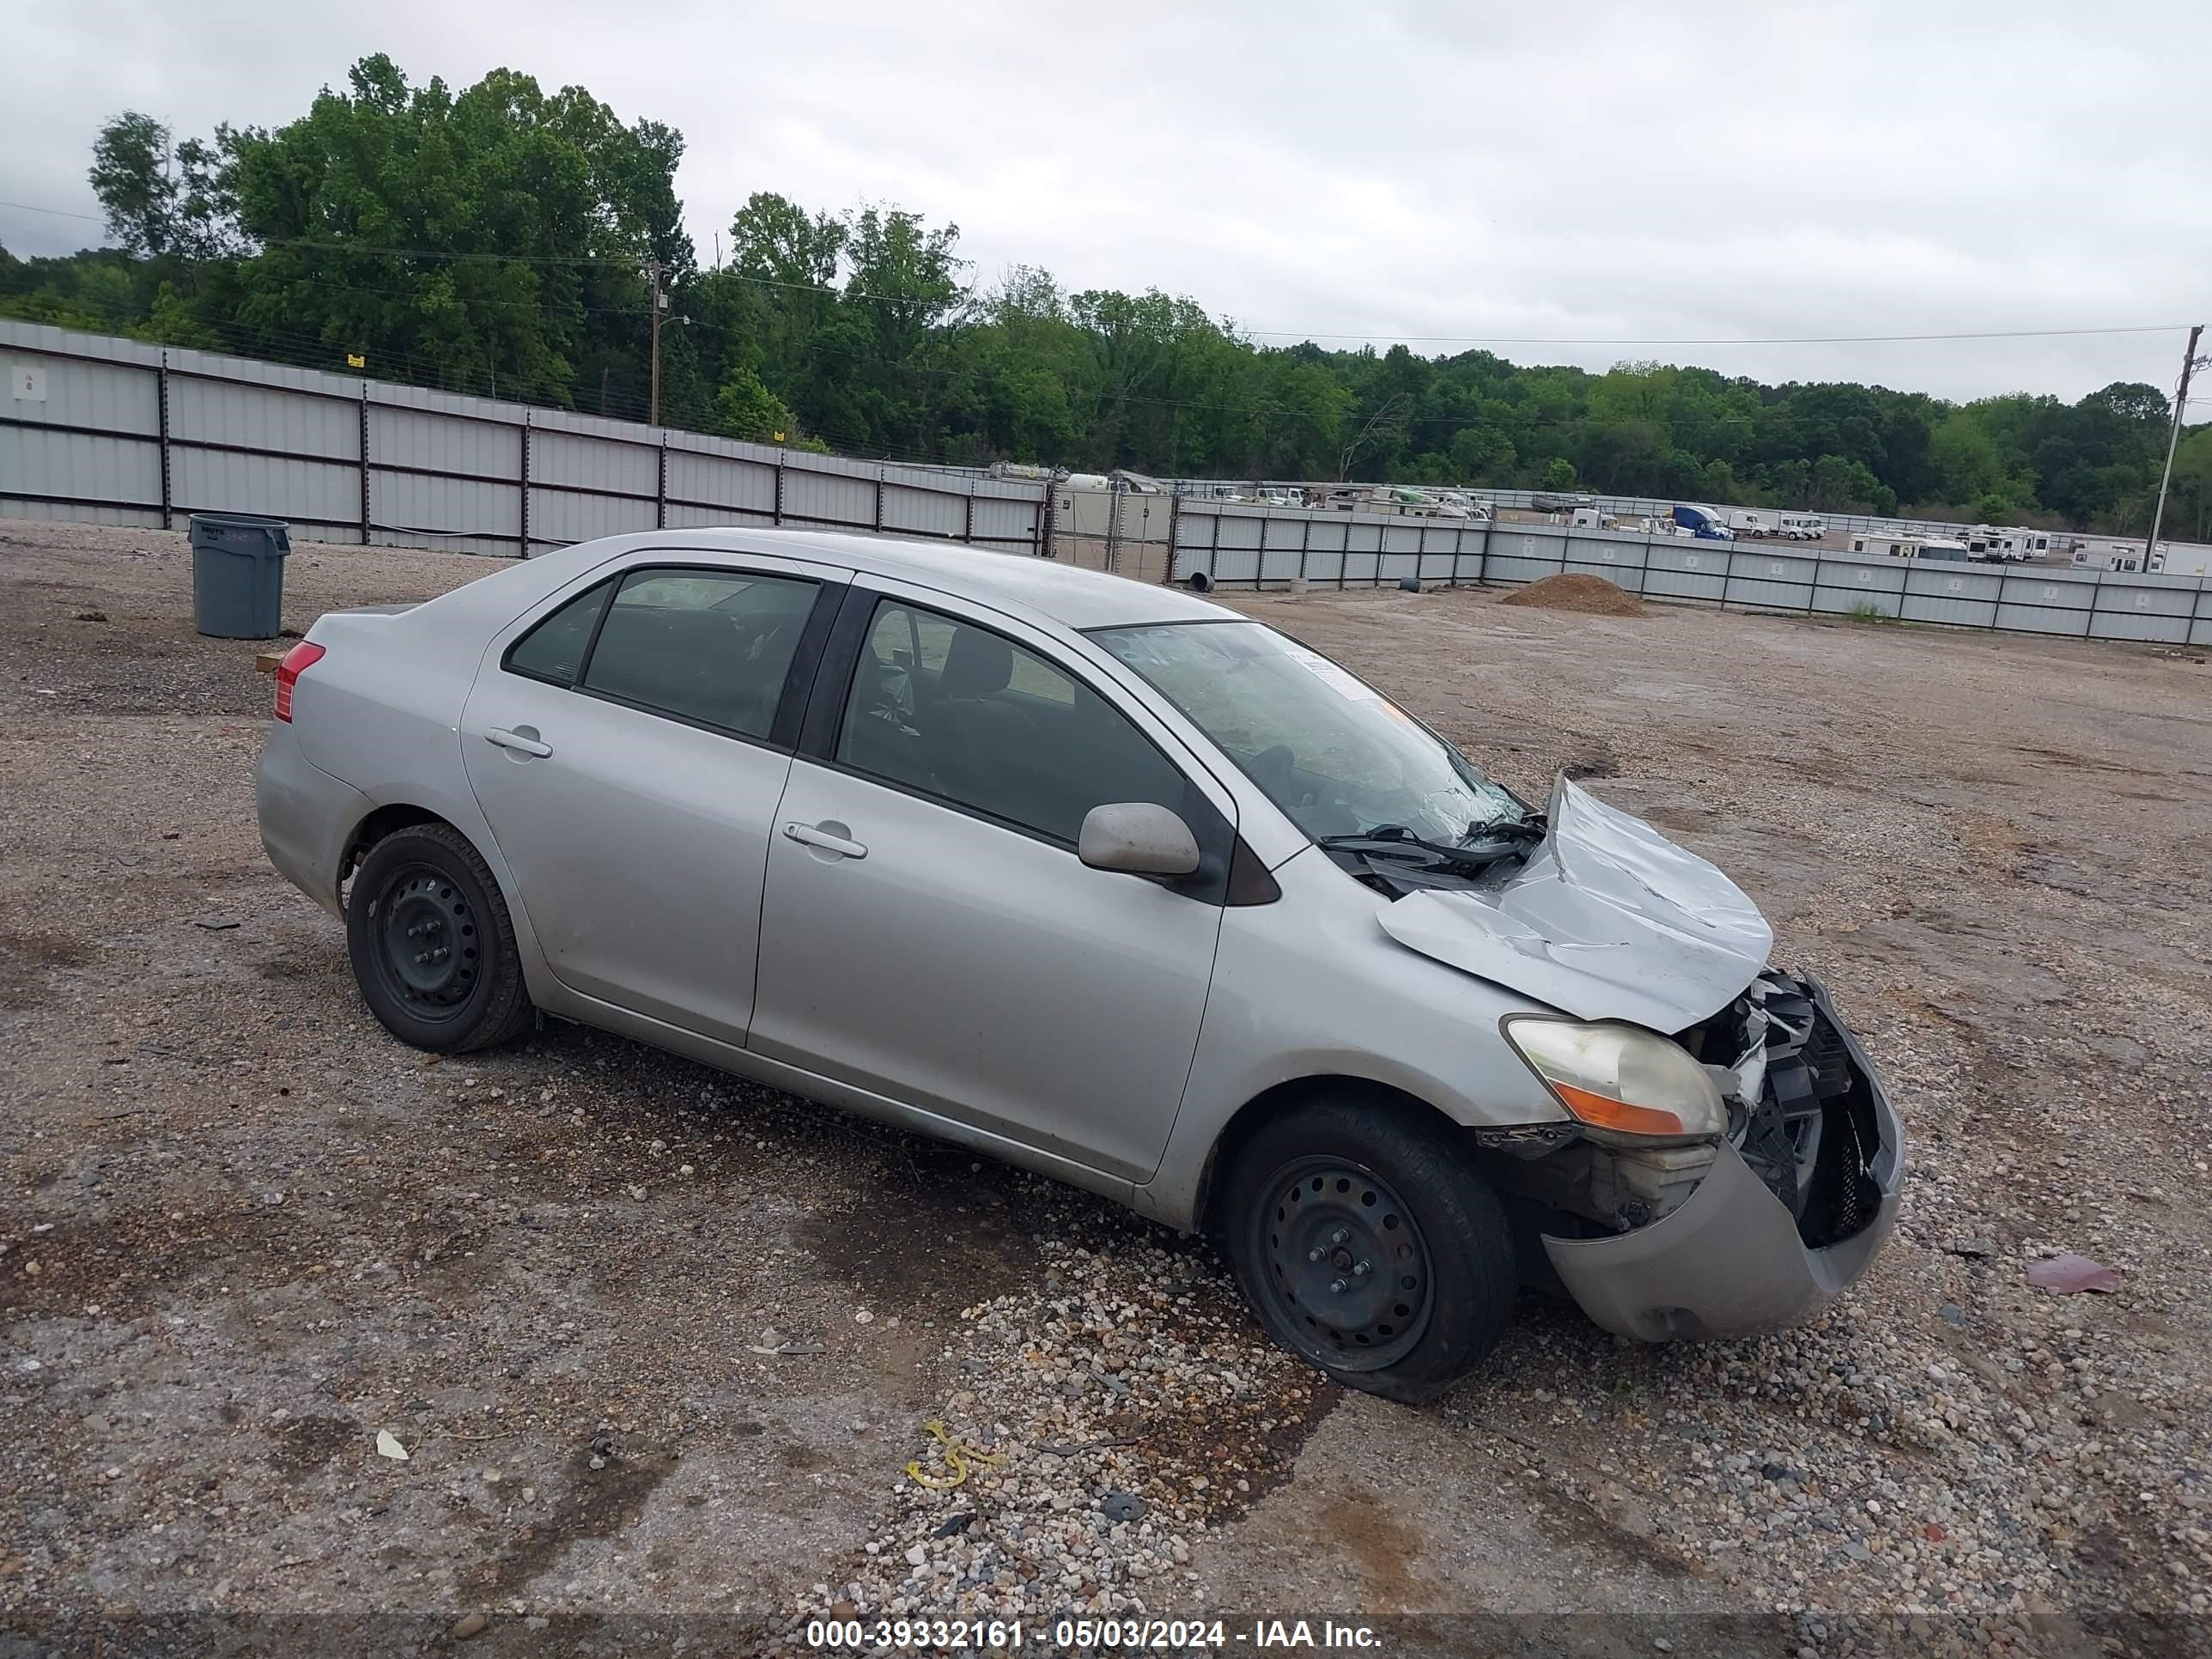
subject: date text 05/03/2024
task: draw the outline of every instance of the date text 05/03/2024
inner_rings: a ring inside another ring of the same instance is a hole
[[[1299,1620],[1256,1620],[1245,1628],[1231,1628],[1223,1620],[1085,1619],[1057,1620],[1048,1626],[1014,1620],[813,1620],[805,1628],[807,1645],[819,1649],[865,1649],[933,1651],[1014,1650],[1034,1646],[1076,1650],[1187,1651],[1193,1649],[1245,1647],[1256,1650],[1373,1650],[1381,1645],[1379,1636],[1367,1626]]]

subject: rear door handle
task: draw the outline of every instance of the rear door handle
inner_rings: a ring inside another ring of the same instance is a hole
[[[794,842],[856,860],[864,859],[868,852],[864,844],[823,829],[793,822],[784,824],[782,834],[787,838]]]
[[[538,757],[550,757],[554,752],[550,745],[512,731],[498,728],[489,728],[483,734],[486,740],[495,745]]]

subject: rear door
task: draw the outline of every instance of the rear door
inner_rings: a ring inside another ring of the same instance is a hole
[[[760,994],[750,1044],[757,1051],[1133,1181],[1154,1171],[1179,1109],[1205,1007],[1234,841],[1233,798],[1200,784],[1168,734],[1124,709],[1040,635],[885,581],[852,588],[817,684],[771,843],[761,931]],[[1180,811],[1203,848],[1200,875],[1173,883],[1087,868],[1076,855],[1077,830],[1093,805],[1151,800]]]
[[[741,1045],[750,1024],[763,872],[775,810],[787,776],[805,695],[844,574],[788,558],[750,557],[726,567],[646,554],[615,574],[562,594],[501,636],[481,670],[462,717],[462,744],[467,774],[551,972],[571,990],[722,1041]]]

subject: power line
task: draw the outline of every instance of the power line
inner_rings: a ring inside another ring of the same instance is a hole
[[[82,220],[90,222],[105,223],[103,216],[44,207],[33,204],[0,199],[0,207],[58,216]]]
[[[2123,335],[2179,331],[2188,325],[2168,324],[2066,328],[1894,334],[1787,337],[1627,337],[1401,336],[1381,331],[1354,333],[1243,328],[1239,332],[1270,337],[1310,339],[1390,339],[1408,343],[1651,346],[1778,345],[1931,342]]]

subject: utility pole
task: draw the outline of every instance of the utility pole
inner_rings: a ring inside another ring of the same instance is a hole
[[[652,340],[651,361],[650,423],[658,427],[660,418],[660,355],[661,313],[667,302],[660,286],[662,266],[656,258],[647,263],[647,271],[652,283],[651,319]]]
[[[2197,349],[2205,325],[2200,324],[2191,328],[2175,398],[2169,441],[2148,539],[2146,543],[2142,568],[2146,574],[2152,570],[2154,556],[2161,527],[2163,514],[2179,435],[2182,427],[2193,371],[2199,367],[2212,367],[2212,357],[2198,357]]]

